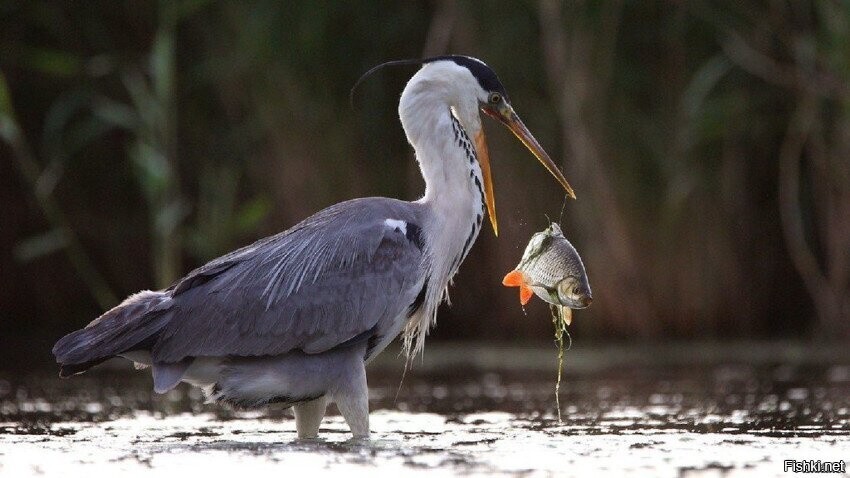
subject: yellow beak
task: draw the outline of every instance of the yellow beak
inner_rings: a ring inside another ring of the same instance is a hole
[[[557,166],[524,124],[508,103],[504,102],[497,110],[489,106],[482,107],[482,111],[504,124],[534,155],[538,160],[558,181],[572,199],[576,198],[574,191]],[[475,143],[484,183],[484,193],[489,217],[495,233],[498,237],[498,228],[495,207],[495,203],[488,151],[483,129],[475,136]]]
[[[484,112],[498,120],[510,129],[514,134],[535,156],[544,167],[555,177],[565,190],[568,196],[575,200],[576,197],[573,189],[569,184],[557,166],[534,137],[509,104],[503,102],[503,105],[497,110],[488,108],[484,108]]]
[[[495,202],[491,172],[488,148],[483,128],[476,134],[474,141],[478,159],[482,174],[484,184],[483,185],[485,200],[488,212],[488,216],[496,236],[498,236],[498,225],[495,207]]]

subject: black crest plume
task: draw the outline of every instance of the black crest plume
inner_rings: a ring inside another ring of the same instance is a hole
[[[353,109],[355,89],[371,74],[388,66],[417,66],[437,61],[450,61],[469,70],[479,83],[482,88],[487,91],[498,91],[507,99],[507,94],[501,82],[493,70],[483,62],[472,57],[460,55],[444,55],[421,59],[408,59],[388,61],[375,66],[363,74],[355,83],[350,92],[350,103]]]
[[[362,75],[354,84],[350,91],[350,102],[352,109],[354,106],[354,94],[359,85],[369,76],[377,71],[389,66],[401,66],[422,65],[426,61],[418,59],[404,59],[402,60],[395,60],[384,62],[373,67]]]

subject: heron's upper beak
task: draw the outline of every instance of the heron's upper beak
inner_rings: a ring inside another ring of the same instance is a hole
[[[499,121],[512,131],[517,138],[522,142],[558,181],[572,199],[576,198],[575,193],[559,169],[518,116],[513,109],[507,102],[503,101],[498,107],[487,105],[482,107],[482,111]],[[495,234],[498,235],[498,231],[492,182],[489,161],[489,156],[483,129],[476,134],[475,142],[484,182],[484,193],[490,219]]]

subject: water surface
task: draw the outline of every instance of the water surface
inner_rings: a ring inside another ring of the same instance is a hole
[[[401,360],[386,352],[370,371],[372,439],[369,443],[351,441],[346,425],[333,409],[323,425],[320,440],[297,441],[289,412],[275,408],[239,413],[203,403],[200,393],[184,385],[165,395],[153,394],[149,374],[128,370],[120,364],[69,380],[58,380],[52,372],[29,374],[5,372],[0,380],[0,475],[103,476],[150,476],[151,469],[164,476],[192,467],[195,473],[276,473],[295,468],[309,468],[320,474],[483,474],[553,474],[576,476],[634,473],[638,476],[788,476],[781,467],[784,459],[850,460],[850,357],[842,347],[812,349],[802,344],[761,344],[578,348],[567,352],[565,376],[561,388],[563,423],[556,420],[554,395],[555,351],[551,348],[499,347],[465,344],[430,347],[423,362],[408,371],[401,386]]]

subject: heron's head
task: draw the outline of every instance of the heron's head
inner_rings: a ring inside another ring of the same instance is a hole
[[[412,108],[433,107],[427,100],[437,95],[449,102],[453,112],[474,142],[483,177],[485,198],[491,223],[497,235],[498,228],[488,148],[481,122],[480,111],[502,123],[521,141],[558,181],[570,197],[575,198],[573,190],[557,166],[524,124],[512,107],[508,94],[495,72],[482,61],[468,56],[450,55],[429,58],[422,61],[423,66],[411,80],[402,96],[409,95]]]

